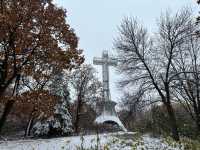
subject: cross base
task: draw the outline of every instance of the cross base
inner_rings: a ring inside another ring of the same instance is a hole
[[[123,131],[127,131],[127,130],[122,123],[117,115],[116,110],[115,112],[115,107],[116,103],[115,102],[110,100],[111,101],[105,101],[102,103],[103,107],[103,110],[100,116],[99,116],[95,119],[95,123],[100,124],[113,122],[117,124]]]

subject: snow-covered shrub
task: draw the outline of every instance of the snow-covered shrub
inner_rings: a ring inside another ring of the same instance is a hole
[[[53,116],[49,117],[50,118],[40,120],[34,124],[33,129],[33,134],[36,136],[40,136],[51,135],[55,136],[62,135],[67,135],[73,132],[72,127],[72,118],[68,110],[68,104],[70,99],[67,82],[63,79],[63,73],[62,75],[61,73],[56,76],[55,77],[51,85],[50,86],[51,93],[55,95],[60,97],[60,99],[55,107],[55,111]]]
[[[39,136],[40,135],[47,135],[49,132],[50,128],[49,124],[50,125],[47,120],[43,121],[40,121],[36,122],[36,123],[33,128],[34,134],[35,135]]]
[[[54,116],[51,117],[47,119],[43,120],[37,121],[33,128],[33,132],[35,136],[39,136],[52,135],[56,136],[57,135],[67,135],[71,133],[72,133],[72,119],[70,113],[68,112],[68,108],[67,108],[65,103],[63,100],[63,103],[58,103],[56,107]]]

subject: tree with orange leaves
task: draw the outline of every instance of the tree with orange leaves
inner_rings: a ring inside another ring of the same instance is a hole
[[[20,76],[25,74],[30,77],[33,73],[37,73],[37,75],[41,75],[45,77],[42,73],[52,71],[53,66],[59,70],[67,69],[71,69],[77,65],[82,63],[84,59],[81,55],[81,51],[77,49],[78,45],[78,39],[73,31],[67,23],[65,19],[66,17],[66,10],[59,8],[52,3],[52,0],[0,0],[0,90],[1,102],[5,103],[5,107],[4,112],[0,120],[0,131],[4,123],[8,114],[12,108],[12,106],[15,101],[11,99],[6,101],[3,97],[7,88],[16,81],[15,83],[19,83]],[[41,64],[43,67],[41,71]],[[38,79],[36,75],[35,78]]]

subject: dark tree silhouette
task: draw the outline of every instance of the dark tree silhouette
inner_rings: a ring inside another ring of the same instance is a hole
[[[151,38],[148,34],[146,29],[139,24],[135,19],[130,19],[128,18],[124,19],[119,29],[120,34],[115,43],[115,47],[117,48],[120,62],[119,70],[127,77],[122,79],[122,83],[124,87],[129,86],[136,86],[140,85],[146,92],[144,93],[153,94],[156,96],[155,93],[160,97],[161,101],[166,108],[168,115],[171,128],[172,135],[175,140],[179,140],[179,134],[175,115],[174,110],[172,106],[172,97],[171,90],[172,80],[175,75],[173,64],[174,60],[179,57],[177,50],[184,42],[187,36],[192,23],[191,21],[192,19],[190,11],[188,9],[184,9],[173,16],[168,12],[160,18],[158,25],[158,31],[155,37]]]

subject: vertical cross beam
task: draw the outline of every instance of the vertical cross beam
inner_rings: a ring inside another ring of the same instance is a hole
[[[95,57],[93,60],[93,64],[96,65],[101,65],[102,67],[102,71],[103,87],[103,96],[105,101],[109,101],[110,99],[109,81],[109,66],[117,66],[117,60],[114,58],[108,56],[108,51],[103,51],[102,58]]]

